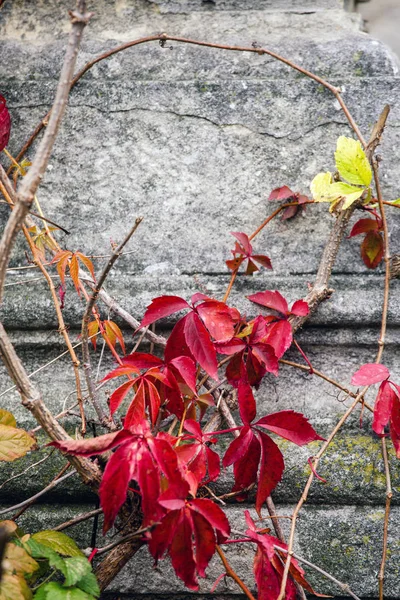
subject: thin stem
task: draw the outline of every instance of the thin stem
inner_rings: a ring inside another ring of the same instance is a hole
[[[219,545],[217,545],[216,550],[220,557],[226,571],[226,575],[232,578],[242,590],[249,600],[255,600],[253,595],[244,583],[231,566],[228,561],[224,553]]]
[[[72,89],[85,73],[92,67],[99,62],[129,48],[143,44],[153,42],[165,43],[167,41],[175,41],[180,43],[212,48],[237,52],[247,52],[260,55],[268,55],[277,60],[285,64],[321,85],[330,91],[338,101],[350,125],[364,147],[366,147],[366,143],[357,125],[340,94],[340,90],[322,78],[274,52],[265,48],[248,47],[227,45],[201,41],[181,37],[173,36],[164,33],[159,35],[149,36],[131,41],[123,44],[101,54],[87,63],[74,77],[71,83]],[[16,161],[20,162],[36,138],[45,126],[50,123],[51,115],[51,110],[44,117],[35,129],[16,157]]]
[[[386,499],[384,523],[383,538],[383,543],[382,558],[378,576],[379,586],[379,600],[384,600],[384,582],[385,568],[387,557],[388,529],[390,513],[391,501],[393,495],[392,492],[391,480],[388,456],[387,452],[386,439],[381,438],[382,453],[384,461],[386,485]]]
[[[76,475],[76,471],[74,470],[57,479],[53,480],[50,484],[41,490],[41,491],[22,502],[13,506],[0,510],[0,515],[3,515],[25,507],[27,505],[32,503],[62,482],[71,476]]]
[[[77,395],[77,399],[79,406],[82,421],[81,426],[81,430],[82,434],[86,433],[86,420],[84,411],[79,369],[80,364],[68,334],[58,297],[53,281],[42,262],[36,247],[25,225],[22,228],[31,250],[33,256],[34,262],[39,268],[46,280],[51,294],[59,326],[59,331],[63,337],[72,361],[75,379]]]
[[[313,464],[314,470],[311,471],[305,487],[300,499],[293,512],[291,528],[288,543],[288,554],[282,578],[280,593],[277,600],[284,600],[287,580],[291,562],[291,556],[293,556],[293,548],[297,519],[299,513],[308,496],[309,491],[314,478],[314,473],[317,469],[320,460],[327,449],[338,432],[350,416],[357,405],[362,399],[368,389],[368,385],[359,393],[352,404],[341,418],[319,451],[313,458]]]
[[[304,564],[318,572],[341,588],[346,594],[350,596],[356,600],[361,600],[358,596],[352,592],[348,585],[341,582],[329,573],[325,571],[321,568],[295,553],[292,553],[293,558],[300,562],[304,563]],[[287,554],[289,552],[287,550],[275,545],[274,548],[280,552]]]
[[[123,249],[137,229],[143,219],[141,217],[136,219],[135,224],[121,243],[113,252],[110,258],[104,268],[100,276],[96,287],[87,302],[84,314],[82,320],[81,336],[83,361],[86,380],[90,399],[101,423],[110,430],[114,430],[115,426],[107,417],[98,401],[92,374],[90,355],[88,342],[89,338],[88,331],[89,320],[101,289],[109,273],[116,261],[119,257]]]
[[[84,28],[91,15],[85,13],[85,2],[81,2],[83,12],[71,11],[70,15],[72,25],[64,60],[51,113],[45,133],[39,145],[27,175],[23,178],[18,193],[18,200],[5,226],[0,243],[0,303],[2,298],[5,275],[12,249],[18,232],[30,209],[36,192],[43,178],[66,106],[77,56]]]
[[[236,279],[238,272],[239,268],[237,268],[232,272],[230,281],[224,296],[222,302],[226,303],[228,299],[234,283]]]
[[[294,204],[295,203],[291,203],[287,205],[283,205],[278,208],[262,222],[260,226],[248,237],[250,241],[254,239],[270,221],[274,219],[283,209]]]
[[[94,517],[102,513],[103,512],[101,508],[88,512],[83,514],[76,517],[57,526],[52,529],[55,531],[63,531],[63,530],[85,521]]]
[[[339,389],[348,395],[349,397],[356,398],[358,394],[356,394],[335,380],[329,377],[323,373],[313,368],[313,372],[312,375],[315,375],[326,381]],[[283,359],[279,359],[279,363],[294,367],[305,372],[310,373],[309,367],[304,365]],[[373,412],[374,409],[364,400],[363,403],[366,408],[370,411]]]

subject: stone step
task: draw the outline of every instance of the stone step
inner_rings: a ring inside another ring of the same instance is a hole
[[[380,506],[384,502],[386,487],[380,440],[372,434],[369,416],[364,417],[362,430],[356,427],[359,416],[359,410],[352,422],[341,431],[319,464],[318,474],[325,479],[325,484],[315,479],[309,494],[308,504],[318,506],[332,506],[357,505]],[[59,453],[53,454],[43,462],[37,463],[49,455],[51,449],[44,446],[49,440],[41,432],[36,436],[41,449],[29,453],[24,460],[2,464],[0,483],[0,504],[21,502],[42,490],[57,474],[65,464],[65,458]],[[274,501],[279,504],[286,503],[296,503],[299,499],[310,471],[308,465],[308,458],[317,452],[321,442],[316,442],[301,448],[274,436],[284,456],[285,468],[282,481],[273,492]],[[86,486],[81,485],[78,477],[73,477],[60,484],[45,496],[41,501],[66,504],[80,502],[95,502],[95,497]],[[392,506],[400,506],[400,465],[390,444],[389,451],[391,479],[394,496],[392,502]],[[208,485],[217,496],[228,494],[233,488],[233,478],[232,469],[222,470],[221,479]],[[214,447],[222,456],[231,440],[230,436],[226,436]],[[326,435],[326,422],[321,429],[316,425],[318,432]],[[320,389],[320,395],[324,400],[329,399],[329,395]],[[248,501],[254,503],[255,495],[251,492]],[[315,390],[314,385],[311,395],[312,401]],[[300,387],[298,394],[301,396],[303,391]],[[311,422],[315,425],[315,419],[311,416]],[[272,412],[280,409],[274,406]],[[264,400],[263,409],[267,408]],[[4,405],[0,399],[0,406]]]
[[[212,275],[194,271],[191,275],[169,275],[174,267],[166,263],[158,265],[166,270],[162,273],[149,276],[146,272],[140,276],[124,271],[123,267],[109,278],[107,290],[131,315],[140,320],[152,299],[161,295],[177,295],[189,300],[194,293],[202,291],[214,298],[222,298],[230,280],[230,275]],[[329,300],[324,302],[310,320],[310,326],[317,327],[342,329],[349,328],[354,339],[360,339],[360,328],[379,327],[383,294],[383,274],[361,274],[355,275],[335,275],[330,284],[335,291]],[[57,329],[56,317],[50,309],[50,295],[44,282],[37,280],[30,284],[26,280],[9,276],[10,286],[5,288],[5,298],[0,314],[6,327],[12,330],[38,330],[43,332]],[[308,290],[308,284],[313,282],[313,272],[300,275],[278,276],[266,273],[251,277],[238,277],[230,297],[229,304],[236,307],[250,318],[263,311],[256,305],[247,300],[246,296],[261,291],[278,289],[290,302],[305,296]],[[77,331],[80,327],[84,307],[72,287],[68,287],[64,317],[69,326]],[[400,283],[397,279],[391,282],[392,293],[390,299],[388,320],[389,326],[393,328],[392,339],[395,343],[400,313],[397,297]],[[174,316],[161,321],[157,326],[171,328],[178,317]],[[376,335],[365,336],[367,343],[374,343]],[[127,336],[131,335],[128,327]]]
[[[384,507],[335,506],[327,508],[306,505],[300,513],[297,529],[298,534],[295,546],[295,552],[324,569],[349,586],[361,598],[373,599],[378,597],[378,584],[376,576],[380,563],[380,554],[384,517]],[[189,593],[176,577],[168,560],[162,560],[155,569],[146,547],[142,548],[110,585],[108,593],[122,595],[129,600],[142,597],[148,599],[171,598],[171,586],[173,586],[175,598],[195,599],[200,596]],[[82,513],[93,509],[93,505],[74,505],[68,506],[41,505],[32,507],[17,520],[25,531],[30,532],[53,527]],[[396,506],[391,511],[389,530],[389,550],[385,578],[385,598],[398,598],[400,591],[397,567],[400,556],[400,507]],[[241,545],[239,552],[233,545],[227,545],[224,550],[230,563],[244,581],[253,589],[254,583],[251,573],[254,554],[252,547]],[[345,593],[306,566],[306,576],[317,592],[344,598]],[[221,572],[221,563],[214,557],[209,566],[206,579],[201,580],[200,593],[208,597],[213,584]],[[74,536],[81,548],[86,548],[90,545],[92,520],[65,531]],[[243,513],[247,506],[243,505],[239,507],[227,507],[228,517],[232,528],[241,531],[246,529]],[[231,599],[237,592],[233,582],[228,577],[217,589],[212,598]],[[295,505],[286,504],[277,506],[279,515],[290,515]],[[97,542],[99,547],[108,542],[99,534]],[[282,519],[282,527],[287,533],[289,521]]]

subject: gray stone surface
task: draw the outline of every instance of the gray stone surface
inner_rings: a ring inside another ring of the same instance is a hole
[[[380,546],[384,515],[383,507],[361,507],[341,506],[321,507],[309,505],[304,508],[299,519],[295,552],[349,584],[352,590],[361,597],[372,598],[377,597],[377,574],[380,559],[375,547]],[[180,582],[176,581],[168,560],[163,561],[155,568],[146,548],[142,548],[110,586],[109,593],[120,593],[123,597],[136,598],[140,595],[171,598],[171,582],[174,581],[174,593],[179,597],[192,597]],[[18,523],[25,532],[33,533],[44,528],[50,528],[92,509],[94,504],[59,506],[44,504],[33,508],[19,518]],[[387,598],[398,598],[398,563],[400,554],[399,507],[395,506],[392,511],[389,532],[389,543],[390,549],[386,582]],[[228,545],[225,549],[228,560],[244,579],[252,589],[251,566],[253,551],[245,547]],[[88,521],[65,531],[74,537],[82,549],[90,548],[92,522]],[[333,595],[340,592],[333,584],[307,568],[307,577],[318,592]],[[232,529],[244,532],[246,528],[243,513],[248,506],[242,505],[226,509]],[[221,572],[221,565],[215,557],[209,565],[206,579],[201,580],[200,593],[208,594],[215,580]],[[216,598],[220,595],[227,600],[236,592],[233,584],[228,580],[221,583],[212,598]],[[278,505],[279,515],[290,515],[295,506],[288,504]],[[108,542],[100,534],[97,539],[98,548]],[[288,531],[288,521],[282,518],[283,530]],[[250,508],[253,518],[257,517]]]
[[[272,188],[285,184],[306,193],[316,172],[334,167],[333,156],[337,137],[351,131],[334,97],[321,87],[267,56],[213,50],[169,42],[164,49],[156,41],[117,55],[95,66],[72,91],[68,109],[39,197],[46,214],[69,229],[72,235],[59,237],[64,246],[91,254],[109,254],[111,241],[120,240],[138,214],[146,218],[107,283],[108,290],[134,315],[140,318],[151,299],[161,293],[189,296],[198,289],[221,298],[230,278],[224,263],[234,242],[229,231],[253,231],[275,207],[266,200]],[[103,51],[133,39],[162,32],[198,39],[249,46],[256,41],[341,86],[346,102],[366,137],[385,103],[393,106],[380,152],[384,199],[398,198],[399,129],[400,123],[398,66],[390,50],[360,31],[361,17],[344,13],[340,0],[131,0],[100,0],[91,6],[96,14],[85,34],[79,67]],[[357,410],[322,461],[318,470],[328,483],[315,482],[299,522],[297,550],[347,583],[363,598],[376,598],[382,534],[385,486],[378,439],[371,436],[370,416],[364,413],[362,430]],[[14,120],[10,149],[15,153],[51,105],[68,32],[67,0],[7,0],[0,12],[0,92],[6,96]],[[332,295],[297,338],[316,368],[348,385],[353,371],[376,354],[383,286],[382,268],[367,273],[359,255],[359,239],[344,240],[334,272]],[[251,316],[255,308],[244,296],[263,289],[280,289],[291,301],[303,296],[314,276],[325,240],[333,221],[325,206],[315,206],[291,222],[273,221],[253,245],[272,259],[274,271],[237,279],[230,301]],[[64,351],[47,290],[34,271],[10,271],[1,316],[30,374]],[[327,434],[349,403],[327,383],[284,366],[278,379],[267,377],[256,394],[260,414],[290,408],[303,412],[321,434]],[[192,598],[176,580],[166,562],[153,572],[146,549],[123,570],[110,589],[110,597],[162,599]],[[39,449],[26,458],[1,468],[0,502],[7,506],[34,494],[58,472],[65,460],[55,456],[25,472],[28,467],[47,454],[44,437],[38,436]],[[93,497],[74,479],[42,499],[46,502],[21,516],[21,524],[29,530],[52,526],[93,507]],[[308,475],[307,459],[319,445],[301,449],[282,443],[287,469],[274,495],[280,514],[290,514]],[[57,413],[74,403],[72,368],[64,357],[34,376],[50,409]],[[391,452],[393,495],[386,597],[400,598],[398,575],[400,470]],[[385,360],[395,380],[400,381],[398,282],[393,282]],[[35,426],[0,367],[0,405],[13,410],[21,427]],[[69,287],[64,317],[76,344],[84,305]],[[201,590],[202,598],[239,598],[232,584],[208,594],[221,566],[214,563]],[[243,577],[249,578],[252,552],[228,548],[228,557]],[[391,253],[400,252],[398,219],[389,213]],[[27,264],[22,236],[11,259],[14,267]],[[233,525],[242,529],[243,506],[232,505],[227,508]],[[83,548],[90,544],[90,523],[73,530]],[[343,592],[316,578],[316,589],[339,597]],[[215,488],[216,493],[228,492],[233,481],[228,471]],[[74,434],[76,420],[72,414],[61,422]],[[101,363],[99,378],[114,365],[107,356]],[[167,332],[175,320],[166,318],[158,327]],[[0,224],[7,218],[8,208],[0,205]],[[132,332],[124,329],[129,349],[133,346]],[[287,357],[302,362],[298,352]],[[373,404],[375,390],[370,391],[368,401]],[[105,395],[114,388],[111,384],[103,390]],[[104,261],[95,259],[98,271]]]

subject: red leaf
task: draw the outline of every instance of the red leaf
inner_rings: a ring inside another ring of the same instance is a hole
[[[239,436],[232,441],[225,454],[223,460],[223,465],[225,468],[229,466],[238,461],[244,457],[248,451],[251,442],[254,436],[253,432],[249,426],[246,426],[241,429]]]
[[[370,231],[377,230],[380,228],[376,219],[364,218],[359,220],[354,224],[352,229],[348,237],[350,238],[360,234],[366,233]]]
[[[144,385],[143,381],[141,381],[138,389],[135,396],[132,401],[125,417],[124,422],[124,428],[129,428],[136,425],[142,421],[145,417],[145,394]]]
[[[144,515],[143,526],[145,527],[151,523],[156,522],[162,518],[164,511],[159,505],[158,501],[160,494],[160,479],[158,471],[153,461],[150,453],[144,444],[140,449],[136,456],[137,466],[135,477],[139,485],[142,496],[141,503],[141,509]]]
[[[214,346],[218,353],[226,355],[232,355],[246,348],[246,344],[244,343],[242,339],[234,337],[230,341],[221,343],[215,343]]]
[[[286,319],[282,319],[271,323],[267,326],[266,336],[264,338],[265,343],[270,345],[274,350],[275,354],[278,359],[281,358],[286,351],[291,346],[293,337],[292,334],[292,326]]]
[[[286,186],[282,186],[273,190],[270,194],[268,200],[287,200],[295,196],[295,193]]]
[[[291,410],[285,410],[265,416],[253,424],[270,431],[300,446],[305,445],[313,441],[324,440],[315,431],[303,414],[295,412]]]
[[[296,205],[288,206],[283,212],[281,218],[282,221],[291,219],[291,218],[295,217],[299,210],[300,210],[300,207],[297,203]]]
[[[46,445],[59,448],[60,450],[69,454],[83,456],[91,456],[105,452],[119,445],[128,439],[132,438],[132,433],[125,429],[116,432],[110,433],[93,438],[78,440],[72,440],[54,441]]]
[[[293,303],[290,313],[295,315],[298,316],[305,316],[309,314],[309,307],[306,301],[302,300],[298,300]]]
[[[261,446],[259,441],[254,434],[253,435],[246,453],[241,459],[234,463],[234,475],[235,483],[233,489],[234,492],[244,490],[257,481],[258,466],[259,466],[261,450]],[[237,499],[241,499],[238,496]]]
[[[207,330],[197,314],[192,312],[184,317],[184,332],[186,341],[190,351],[195,359],[201,366],[213,379],[218,380],[218,366],[215,348],[212,343]]]
[[[150,354],[138,352],[134,352],[130,354],[123,358],[122,363],[121,361],[122,366],[128,366],[133,367],[138,370],[149,369],[155,366],[161,366],[165,363],[159,358]]]
[[[374,269],[378,266],[382,259],[384,254],[384,250],[383,237],[379,232],[375,231],[368,232],[361,245],[361,255],[365,265],[370,269]]]
[[[220,507],[211,500],[203,498],[204,499],[194,499],[189,502],[188,503],[192,510],[203,516],[219,534],[219,543],[228,538],[230,534],[230,526],[227,517]]]
[[[164,353],[165,360],[168,364],[175,358],[183,356],[189,357],[193,359],[192,353],[190,351],[186,340],[184,331],[186,319],[186,317],[182,317],[175,325],[167,341]]]
[[[238,400],[240,415],[242,420],[244,424],[248,424],[252,422],[256,415],[256,404],[251,387],[246,381],[240,380],[238,387]]]
[[[178,457],[174,449],[167,440],[160,438],[150,438],[148,442],[149,447],[159,467],[171,485],[173,485],[175,492],[180,498],[185,498],[187,495],[189,490],[187,482],[184,479],[178,461]]]
[[[253,302],[261,305],[281,313],[286,316],[289,312],[288,304],[284,297],[277,291],[265,291],[256,293],[248,297],[249,300]]]
[[[144,327],[164,317],[170,316],[174,313],[186,308],[190,308],[189,304],[182,298],[175,296],[160,296],[160,297],[153,299],[151,303],[147,308],[143,319],[139,327]]]
[[[379,435],[384,435],[384,427],[388,424],[392,411],[392,406],[393,408],[395,398],[397,397],[395,392],[391,387],[388,381],[383,381],[380,385],[374,408],[373,431]]]
[[[219,342],[229,341],[234,336],[234,323],[230,314],[230,310],[225,303],[214,301],[206,301],[197,307],[197,312],[209,332],[214,339]]]
[[[161,523],[152,530],[148,544],[149,550],[156,562],[164,555],[170,545],[175,534],[176,528],[179,522],[180,514],[180,510],[173,510],[163,517]]]
[[[262,546],[258,545],[254,561],[253,567],[258,594],[258,600],[267,600],[276,599],[279,594],[281,580],[272,565],[271,561],[263,550]]]
[[[388,368],[381,364],[371,363],[367,363],[362,366],[353,376],[351,380],[351,384],[357,386],[362,386],[371,385],[382,381],[389,378],[390,374]]]
[[[11,127],[11,120],[9,112],[6,106],[6,101],[4,97],[0,95],[0,152],[4,150],[9,142]]]
[[[284,469],[284,462],[282,454],[278,447],[268,435],[259,432],[257,436],[261,444],[261,461],[255,506],[257,511],[260,512],[263,504],[268,496],[269,496],[281,479]]]
[[[200,577],[206,577],[205,569],[206,569],[215,551],[216,544],[214,531],[212,527],[206,519],[200,514],[196,514],[196,512],[192,511],[193,529],[195,541],[195,557],[198,573]]]
[[[244,251],[246,256],[250,256],[252,253],[252,247],[249,238],[246,233],[240,232],[230,232],[232,236],[234,236],[238,241],[242,247]]]
[[[112,416],[119,407],[127,395],[130,389],[137,383],[133,380],[126,382],[117,388],[112,394],[109,401],[110,415]]]
[[[193,393],[197,392],[196,386],[197,378],[197,372],[195,362],[190,358],[186,356],[179,356],[179,357],[172,359],[169,364],[176,370],[181,378],[184,382],[190,389]]]
[[[159,394],[154,384],[147,380],[146,379],[145,384],[147,387],[147,396],[148,402],[151,421],[152,425],[155,425],[158,415],[161,403]]]
[[[135,463],[134,459],[137,449],[137,443],[131,444],[127,443],[123,445],[112,455],[107,463],[99,490],[100,501],[104,514],[103,535],[112,527],[120,508],[125,501],[130,480],[132,479],[135,468]]]
[[[192,543],[192,525],[189,511],[182,509],[179,522],[174,534],[169,551],[171,562],[177,576],[182,579],[188,588],[194,590],[198,590],[198,582],[196,576],[196,563],[194,557]]]
[[[392,411],[390,421],[390,432],[393,445],[395,449],[397,458],[400,458],[400,403],[398,395],[395,393],[393,401]],[[398,393],[400,391],[399,386],[395,386]]]
[[[266,268],[272,270],[272,265],[271,261],[269,257],[265,255],[254,255],[253,254],[252,259]]]

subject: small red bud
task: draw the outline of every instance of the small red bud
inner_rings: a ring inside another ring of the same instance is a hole
[[[11,120],[9,112],[6,106],[6,101],[4,97],[0,95],[0,152],[7,146],[10,136],[11,124]]]

